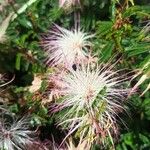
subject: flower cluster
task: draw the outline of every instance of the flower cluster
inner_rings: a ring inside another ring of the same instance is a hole
[[[114,71],[115,64],[110,65],[110,63],[106,64],[101,63],[99,64],[97,60],[92,53],[92,44],[89,39],[93,38],[93,34],[88,34],[83,32],[80,28],[72,30],[68,30],[64,28],[57,25],[53,25],[55,26],[42,39],[41,43],[46,53],[46,64],[52,68],[54,68],[55,72],[53,72],[49,75],[48,79],[52,86],[50,90],[50,96],[49,94],[50,101],[55,100],[51,107],[51,112],[56,114],[56,120],[59,126],[69,131],[66,137],[63,142],[71,135],[74,133],[76,137],[80,138],[80,143],[87,142],[88,147],[95,142],[100,144],[104,142],[106,138],[110,138],[113,145],[112,135],[118,135],[117,121],[118,113],[124,110],[124,101],[129,93],[129,89],[125,89],[125,83],[127,80],[127,75],[120,75],[121,71]],[[60,1],[61,5],[60,6],[64,5],[65,3],[74,4],[73,1]]]
[[[104,138],[108,135],[111,139],[111,131],[113,131],[113,134],[117,135],[116,117],[119,112],[124,109],[123,106],[125,97],[127,97],[129,90],[123,88],[123,84],[126,79],[125,76],[119,77],[118,74],[118,70],[116,73],[111,67],[105,66],[97,66],[93,68],[90,64],[86,66],[84,65],[78,66],[76,70],[71,70],[65,75],[61,77],[61,85],[58,79],[53,80],[55,83],[55,87],[59,87],[57,93],[63,97],[59,100],[53,105],[52,112],[64,111],[63,117],[62,115],[58,115],[57,121],[59,126],[60,125],[65,129],[69,130],[67,137],[76,131],[82,140],[89,138],[89,143],[99,138],[99,137]]]

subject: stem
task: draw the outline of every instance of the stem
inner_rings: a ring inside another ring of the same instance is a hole
[[[77,12],[75,9],[74,14],[74,19],[75,29],[78,29],[80,26],[80,13],[77,9]]]

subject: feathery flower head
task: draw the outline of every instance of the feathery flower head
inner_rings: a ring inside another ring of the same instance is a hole
[[[86,138],[92,137],[91,141],[97,137],[96,135],[100,135],[102,137],[107,136],[111,137],[110,130],[117,134],[116,125],[116,120],[115,118],[119,111],[123,110],[123,101],[129,92],[129,90],[123,88],[124,81],[127,80],[124,75],[120,77],[118,74],[119,71],[113,71],[113,65],[109,67],[108,65],[104,66],[98,66],[94,69],[89,63],[86,67],[85,65],[77,66],[76,70],[71,69],[69,74],[62,76],[63,85],[60,89],[60,93],[63,93],[62,99],[58,100],[57,106],[56,104],[52,107],[53,112],[57,112],[63,109],[63,117],[60,113],[60,117],[58,114],[58,123],[69,130],[68,136],[76,130],[80,132],[80,136],[86,139]]]
[[[19,120],[14,119],[14,117],[9,114],[9,115],[4,114],[0,119],[0,149],[11,150],[15,149],[19,150],[26,149],[26,147],[28,144],[32,144],[33,140],[32,137],[34,132],[29,130],[29,126],[28,121],[30,121],[26,118],[23,118]],[[5,116],[5,119],[4,117]]]
[[[59,0],[59,7],[62,8],[67,9],[72,7],[73,6],[80,4],[80,0]]]
[[[100,99],[105,100],[109,102],[109,100],[112,100],[117,97],[123,97],[125,93],[126,95],[128,92],[128,90],[122,89],[122,87],[123,81],[127,80],[122,78],[124,77],[122,76],[118,76],[118,71],[114,71],[112,70],[112,66],[108,67],[109,66],[98,66],[94,67],[90,64],[86,65],[77,66],[76,70],[72,69],[65,74],[64,74],[60,77],[53,78],[54,81],[55,79],[56,87],[58,84],[59,88],[59,92],[63,94],[65,98],[63,102],[64,103],[66,107],[74,105],[78,105],[81,109],[85,107],[87,104],[91,106],[92,106],[96,99]],[[60,81],[61,79],[61,83],[60,85]]]
[[[47,59],[46,64],[50,64],[51,66],[60,65],[60,64],[66,66],[66,67],[71,66],[75,63],[80,63],[86,60],[89,55],[89,48],[93,44],[88,40],[93,37],[93,35],[89,35],[86,33],[85,33],[79,29],[75,29],[72,31],[70,31],[57,25],[52,29],[54,30],[50,30],[48,35],[43,38],[42,45],[45,50],[47,54]]]

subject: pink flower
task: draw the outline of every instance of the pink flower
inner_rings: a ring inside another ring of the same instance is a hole
[[[75,29],[72,31],[70,31],[57,25],[56,24],[52,31],[51,29],[48,34],[48,35],[43,38],[42,45],[45,51],[46,51],[47,57],[46,64],[50,64],[50,66],[63,65],[68,68],[74,64],[84,62],[88,58],[90,50],[89,49],[92,45],[89,39],[93,37],[93,35],[89,35],[86,33],[85,33],[79,29]]]
[[[123,85],[126,80],[125,75],[119,76],[119,71],[113,71],[113,65],[109,67],[108,65],[103,66],[103,65],[98,66],[94,68],[91,64],[86,65],[88,66],[83,65],[77,66],[77,70],[71,70],[65,75],[61,77],[61,85],[58,91],[62,96],[53,106],[52,111],[57,112],[63,110],[63,117],[60,113],[60,117],[58,114],[58,125],[60,125],[64,128],[69,130],[67,137],[76,131],[78,135],[84,139],[94,140],[94,137],[100,136],[102,137],[109,136],[112,142],[111,133],[117,133],[116,117],[120,111],[124,110],[123,106],[125,98],[126,98],[129,92],[129,89],[125,89]]]

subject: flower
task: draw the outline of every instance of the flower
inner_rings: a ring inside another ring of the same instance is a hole
[[[76,6],[74,5],[80,4],[80,0],[59,0],[59,7],[62,8],[67,9],[71,7],[72,6]]]
[[[80,63],[81,61],[85,61],[89,55],[89,50],[88,48],[92,45],[90,41],[88,41],[89,39],[93,37],[93,35],[89,35],[86,33],[85,33],[78,28],[79,29],[75,29],[72,31],[70,31],[57,25],[52,29],[54,30],[50,30],[48,35],[44,37],[42,41],[42,45],[47,54],[46,64],[50,64],[52,66],[59,65],[61,64],[66,66],[67,67],[71,66],[75,63]]]
[[[25,147],[29,144],[32,144],[33,140],[32,135],[33,137],[33,131],[30,131],[29,129],[29,125],[28,121],[30,121],[26,118],[25,117],[19,120],[16,119],[9,114],[4,114],[0,119],[0,149],[11,150],[15,149],[18,150],[22,150],[27,148]]]
[[[76,70],[71,69],[69,73],[62,77],[61,81],[63,83],[61,88],[59,87],[60,93],[63,93],[62,98],[57,101],[57,104],[53,105],[52,111],[57,112],[62,111],[63,115],[58,114],[58,125],[60,125],[64,128],[70,130],[66,138],[70,135],[75,131],[77,131],[77,135],[80,135],[80,138],[87,139],[89,138],[89,141],[94,141],[96,137],[104,137],[109,136],[112,141],[111,135],[111,131],[117,135],[116,117],[120,111],[124,109],[123,107],[123,103],[125,99],[129,92],[129,89],[123,89],[124,81],[126,81],[125,75],[119,76],[119,71],[113,71],[113,65],[109,67],[108,65],[103,66],[103,65],[98,66],[98,64],[95,68],[90,64],[86,65],[88,66],[83,65],[77,66]]]

